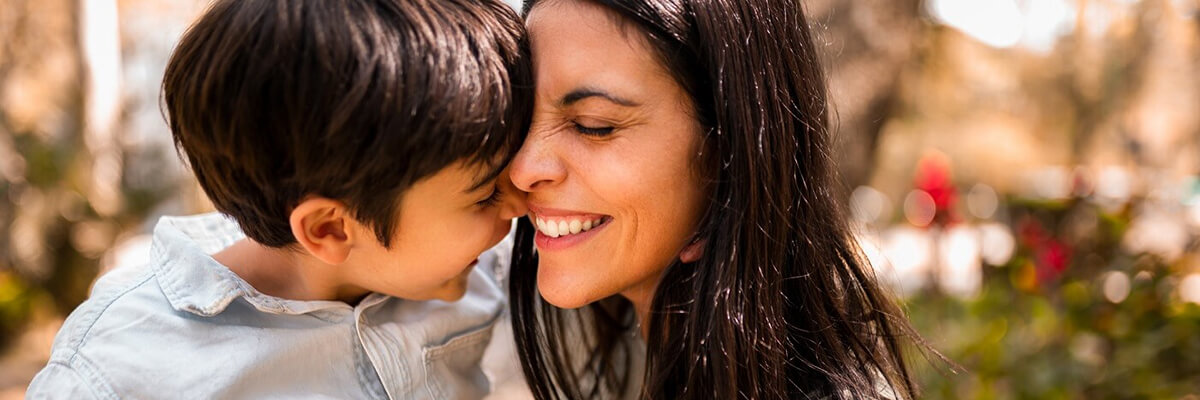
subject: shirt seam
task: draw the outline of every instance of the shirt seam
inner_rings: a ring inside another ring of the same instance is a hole
[[[91,384],[87,387],[100,398],[109,399],[120,399],[108,381],[88,358],[84,356],[72,357],[70,364],[65,365],[69,368],[89,380]]]
[[[51,360],[42,370],[49,370],[54,367],[58,368],[62,371],[70,374],[71,377],[79,382],[79,386],[85,388],[96,398],[112,398],[111,394],[107,393],[98,393],[96,386],[92,381],[89,376],[76,368],[70,363],[59,360]],[[28,392],[26,397],[33,398],[43,398],[40,396],[28,396]],[[45,388],[38,388],[39,392],[45,390]]]
[[[374,399],[393,399],[387,388],[382,381],[382,377],[375,368],[374,364],[371,360],[361,336],[362,335],[357,322],[354,325],[355,334],[350,336],[349,340],[354,357],[356,374],[364,386],[365,391],[371,395]],[[367,369],[371,369],[371,372],[375,372],[375,380],[370,379]],[[402,368],[404,363],[399,363]],[[379,393],[380,389],[384,393]]]
[[[110,294],[111,298],[107,298],[101,302],[104,306],[93,312],[94,316],[90,315],[85,329],[76,337],[72,337],[68,343],[68,348],[72,352],[66,358],[67,362],[73,363],[76,358],[87,343],[92,330],[102,317],[113,304],[131,292],[139,288],[154,277],[154,273],[148,273],[137,282],[131,284],[123,290],[117,291]]]

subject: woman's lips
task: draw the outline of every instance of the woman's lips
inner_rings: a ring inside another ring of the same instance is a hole
[[[607,218],[603,216],[561,217],[546,217],[534,215],[532,218],[537,229],[540,233],[553,238],[563,237],[578,234],[589,231],[595,227],[601,226]]]
[[[531,213],[529,217],[536,227],[535,243],[540,251],[564,249],[587,240],[613,220],[610,216],[598,214],[549,209],[530,206]]]

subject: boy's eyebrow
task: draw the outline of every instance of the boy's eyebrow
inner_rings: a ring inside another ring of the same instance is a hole
[[[582,87],[573,90],[562,97],[559,102],[560,106],[569,106],[581,100],[592,97],[599,97],[619,105],[629,107],[639,106],[639,103],[614,95],[599,89],[588,87]]]

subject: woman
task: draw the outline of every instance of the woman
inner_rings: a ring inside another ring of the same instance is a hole
[[[534,0],[525,6],[536,77],[535,111],[529,136],[510,167],[513,184],[528,193],[529,220],[521,220],[514,258],[511,293],[515,332],[526,375],[538,399],[610,398],[627,386],[642,385],[642,396],[650,399],[835,398],[914,397],[915,388],[901,355],[901,340],[917,338],[901,314],[881,291],[846,230],[834,191],[824,82],[808,27],[797,0]],[[645,338],[646,360],[633,356],[629,332]],[[571,329],[584,329],[585,346],[575,345]],[[633,371],[644,361],[645,376],[630,376]]]

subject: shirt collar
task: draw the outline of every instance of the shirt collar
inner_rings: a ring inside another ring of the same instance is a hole
[[[208,317],[221,313],[236,299],[243,298],[259,311],[276,314],[302,314],[334,308],[350,311],[351,307],[343,302],[333,301],[308,301],[290,300],[262,294],[226,267],[213,259],[211,255],[246,237],[235,221],[219,213],[180,217],[162,217],[154,229],[151,247],[151,263],[164,294],[174,309]],[[381,301],[375,297],[387,297],[373,293],[360,303],[360,308],[377,304]]]

